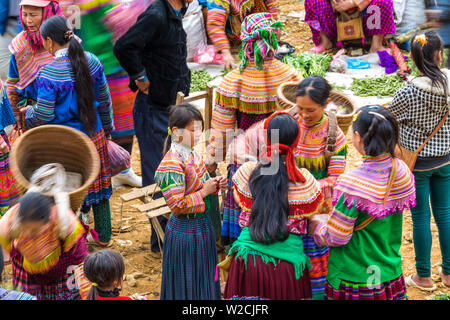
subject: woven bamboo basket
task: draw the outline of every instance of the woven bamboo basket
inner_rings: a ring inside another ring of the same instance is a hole
[[[343,115],[336,115],[338,124],[345,135],[352,122],[353,115],[356,107],[353,101],[348,97],[344,94],[334,90],[330,91],[330,97],[333,102],[338,106],[345,106],[347,114]],[[296,102],[296,92],[299,85],[301,81],[296,81],[294,82],[287,82],[282,84],[278,87],[277,94],[277,101],[280,109],[285,110],[294,107]]]
[[[69,193],[71,208],[76,212],[82,204],[88,192],[89,187],[96,179],[100,171],[100,160],[97,149],[89,137],[83,133],[75,129],[69,127],[58,125],[43,125],[27,131],[16,140],[12,147],[10,154],[10,165],[11,171],[15,178],[17,187],[20,194],[24,194],[30,186],[30,178],[35,170],[48,163],[59,163],[65,168],[66,172],[72,172],[81,174],[82,178],[82,186],[74,191]]]

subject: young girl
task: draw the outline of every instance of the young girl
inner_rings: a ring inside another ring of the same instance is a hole
[[[210,195],[218,192],[219,188],[226,188],[226,177],[210,178],[202,158],[192,149],[198,142],[203,130],[203,119],[201,113],[191,104],[185,103],[171,107],[169,118],[169,131],[164,150],[165,155],[158,168],[155,175],[155,180],[161,189],[165,199],[172,212],[170,219],[166,227],[163,248],[163,257],[161,295],[161,299],[193,300],[204,299],[221,299],[219,281],[215,281],[215,268],[217,264],[217,255],[214,231],[208,211],[210,210]]]
[[[312,298],[309,270],[310,266],[309,257],[305,254],[302,239],[307,232],[307,218],[315,214],[323,198],[319,184],[307,170],[297,168],[293,154],[293,149],[297,144],[300,137],[298,124],[294,117],[287,113],[277,112],[264,121],[264,127],[267,152],[262,158],[264,162],[246,162],[241,166],[233,177],[234,193],[237,201],[248,217],[247,221],[239,237],[230,248],[227,260],[232,259],[224,294],[224,299],[284,299],[295,300]],[[278,142],[271,141],[272,135],[277,130],[279,134]]]
[[[312,75],[301,82],[297,90],[296,109],[300,137],[298,143],[294,148],[294,154],[298,166],[308,169],[319,183],[324,197],[324,203],[320,206],[321,213],[330,213],[332,208],[331,201],[333,187],[337,177],[344,172],[345,168],[347,149],[347,142],[344,134],[337,124],[331,125],[329,118],[332,114],[328,115],[325,110],[331,99],[329,98],[331,87],[322,76]],[[326,279],[329,248],[316,246],[312,237],[306,235],[302,238],[305,252],[309,256],[312,266],[310,274],[314,299],[323,299]],[[242,163],[249,160],[258,159],[265,147],[264,130],[263,131],[264,121],[260,121],[247,130],[244,135],[239,135],[232,147],[232,155],[237,163]],[[327,150],[327,137],[333,134],[336,138],[335,144],[331,144],[331,150]],[[246,215],[244,211],[239,219],[239,224],[241,228],[246,219]]]
[[[65,214],[65,221],[63,225],[53,198],[36,192],[28,192],[20,199],[19,204],[12,207],[0,220],[0,245],[10,253],[13,275],[13,283],[14,289],[33,295],[39,300],[72,300],[81,299],[80,292],[76,286],[72,287],[68,285],[70,276],[68,272],[70,266],[77,266],[82,264],[88,252],[85,240],[90,228],[83,225],[72,210]]]
[[[85,258],[83,271],[86,277],[93,284],[87,295],[86,300],[146,300],[146,298],[135,294],[131,297],[124,296],[120,296],[121,285],[123,280],[123,276],[125,271],[125,265],[122,257],[119,252],[109,249],[103,249],[90,254]]]
[[[89,188],[89,192],[81,209],[83,213],[89,212],[91,205],[93,209],[95,226],[99,239],[99,244],[108,245],[111,239],[112,232],[109,199],[112,193],[111,182],[111,175],[106,140],[113,128],[111,101],[108,87],[101,63],[95,55],[85,52],[75,37],[65,18],[60,16],[55,16],[45,21],[41,27],[41,33],[45,49],[55,56],[55,60],[41,69],[36,81],[38,88],[37,104],[21,109],[25,116],[25,125],[30,128],[48,124],[56,124],[68,126],[81,131],[88,135],[95,145],[100,156],[101,168],[99,175]]]
[[[393,157],[398,138],[398,126],[395,119],[389,111],[379,106],[366,106],[359,109],[353,118],[353,143],[358,152],[363,155],[363,163],[361,167],[341,175],[337,180],[333,194],[333,210],[331,215],[318,215],[312,218],[310,232],[317,244],[331,246],[328,267],[327,284],[324,296],[330,300],[391,300],[406,299],[406,289],[402,271],[402,262],[399,250],[402,242],[402,227],[403,211],[415,205],[415,195],[414,178],[404,161]]]
[[[413,151],[417,150],[431,134],[443,118],[448,116],[443,125],[425,145],[419,154],[413,172],[415,178],[417,193],[417,205],[412,209],[413,231],[413,238],[416,257],[416,273],[406,278],[407,285],[418,287],[424,290],[434,290],[436,286],[431,277],[431,269],[430,258],[432,243],[430,221],[432,212],[438,228],[440,245],[442,257],[442,270],[440,274],[443,284],[450,288],[450,219],[448,218],[450,210],[450,198],[447,193],[450,188],[450,117],[448,117],[450,96],[449,70],[438,68],[442,64],[443,44],[441,39],[435,31],[429,31],[414,38],[411,45],[411,55],[414,62],[420,72],[420,76],[412,79],[410,83],[397,91],[391,104],[388,108],[394,115],[399,123],[400,129],[400,144],[403,148]]]

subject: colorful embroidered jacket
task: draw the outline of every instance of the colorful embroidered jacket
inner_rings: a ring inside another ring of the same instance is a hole
[[[201,157],[194,151],[182,145],[172,142],[171,148],[166,154],[156,170],[155,177],[155,181],[160,188],[167,203],[173,214],[180,215],[201,216],[209,211],[210,205],[210,197],[203,198],[201,191],[203,187],[204,182],[211,178]]]
[[[86,231],[80,221],[71,210],[66,220],[67,225],[62,228],[58,225],[58,216],[56,211],[52,211],[50,215],[50,219],[44,231],[39,235],[35,237],[28,237],[11,233],[11,226],[14,218],[17,214],[19,208],[17,204],[9,210],[0,220],[0,244],[6,251],[11,251],[12,246],[22,254],[23,258],[23,267],[29,274],[41,274],[45,273],[54,267],[58,262],[62,254],[70,251],[83,236]]]
[[[225,49],[230,49],[229,39],[236,43],[240,42],[241,25],[245,18],[247,16],[254,13],[265,12],[269,12],[276,18],[278,12],[277,5],[275,0],[208,0],[207,32],[213,44],[218,52],[219,52]]]
[[[267,115],[277,110],[277,89],[282,83],[292,81],[299,81],[302,77],[296,70],[276,59],[269,59],[264,61],[263,68],[260,70],[256,68],[254,61],[249,61],[248,65],[241,74],[238,69],[236,69],[228,73],[217,88],[215,102],[212,114],[210,143],[209,150],[213,149],[215,153],[221,152],[225,156],[227,147],[230,142],[227,136],[232,136],[237,122],[237,117],[239,113],[254,115]]]
[[[289,232],[296,234],[307,234],[307,219],[317,213],[317,209],[323,198],[321,193],[320,186],[311,174],[306,169],[302,168],[300,170],[302,174],[306,179],[306,183],[297,183],[289,182],[288,194],[289,210],[287,225]],[[233,177],[233,187],[237,194],[239,199],[239,206],[243,209],[239,218],[239,225],[243,228],[248,226],[249,219],[253,202],[253,198],[250,190],[248,181],[252,172],[257,166],[257,162],[250,161],[243,164],[238,170]]]
[[[45,124],[56,124],[65,125],[79,130],[87,134],[80,119],[77,101],[77,94],[75,90],[75,81],[73,77],[71,64],[66,51],[61,51],[60,55],[56,56],[55,61],[47,65],[41,69],[36,80],[38,88],[38,93],[37,104],[26,111],[25,122],[26,126],[30,128]],[[113,124],[111,98],[102,65],[96,56],[90,53],[86,52],[86,56],[90,69],[93,82],[95,98],[94,107],[97,112],[97,121],[94,133],[98,132],[103,126],[106,136],[113,130]]]
[[[324,199],[331,198],[332,194],[333,186],[338,176],[344,173],[348,146],[345,135],[339,127],[337,129],[337,135],[334,152],[328,163],[325,156],[326,143],[329,127],[328,118],[325,114],[320,121],[315,125],[311,127],[306,126],[302,121],[299,121],[300,135],[299,143],[294,152],[298,166],[308,169],[319,182],[322,188]]]
[[[36,100],[37,98],[37,88],[35,84],[35,80],[40,69],[45,65],[53,61],[55,59],[42,47],[33,53],[24,35],[25,31],[21,31],[11,42],[8,48],[11,53],[10,65],[7,83],[7,92],[10,104],[16,117],[19,115],[19,108],[27,105],[17,106],[20,101],[25,98]]]
[[[346,138],[341,129],[338,127],[337,137],[334,152],[328,163],[325,158],[326,139],[328,132],[328,119],[325,115],[320,122],[312,127],[307,127],[299,120],[300,136],[299,143],[294,151],[298,167],[303,167],[309,170],[318,181],[320,185],[324,199],[331,199],[334,184],[338,176],[344,173],[345,169],[347,149],[347,143]],[[265,144],[264,121],[260,121],[247,130],[242,134],[238,136],[230,146],[229,151],[230,158],[237,163],[243,163],[247,161],[258,161],[260,153],[265,151]]]
[[[337,180],[333,195],[333,204],[334,208],[326,223],[319,223],[314,232],[314,241],[319,245],[326,245],[331,247],[329,259],[327,280],[336,290],[342,280],[360,283],[370,283],[375,285],[392,280],[400,276],[402,272],[401,256],[399,251],[402,240],[402,213],[405,209],[409,209],[415,205],[415,192],[414,177],[409,169],[401,159],[395,159],[398,165],[397,174],[384,207],[383,203],[392,166],[392,158],[386,154],[376,157],[363,157],[363,163],[361,167],[341,175]],[[354,231],[355,226],[367,221],[371,217],[375,219],[362,230]]]

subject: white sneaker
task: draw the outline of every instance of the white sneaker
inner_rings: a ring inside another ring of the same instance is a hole
[[[113,188],[118,187],[122,185],[127,185],[133,187],[142,187],[142,177],[137,176],[131,168],[128,172],[124,173],[120,173],[113,177],[112,178]]]

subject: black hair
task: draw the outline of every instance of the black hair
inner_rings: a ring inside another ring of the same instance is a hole
[[[411,43],[411,56],[419,71],[425,76],[432,80],[432,86],[440,86],[444,91],[444,95],[448,96],[448,80],[446,75],[441,70],[438,62],[436,59],[436,52],[444,50],[443,42],[440,36],[434,31],[429,31],[423,34],[427,37],[427,42],[423,45],[415,39],[420,35],[416,35]]]
[[[395,150],[399,137],[399,128],[397,120],[389,110],[378,105],[373,105],[369,106],[364,106],[358,109],[355,114],[356,118],[352,125],[352,129],[360,134],[363,140],[365,153],[369,156],[378,156],[384,153],[388,153],[393,157],[395,157]]]
[[[171,129],[175,127],[182,129],[186,127],[192,121],[197,120],[202,122],[202,130],[204,127],[204,122],[203,117],[200,111],[193,105],[186,102],[171,106],[169,113],[169,128]],[[165,141],[163,150],[163,154],[167,153],[170,148],[172,141],[172,136],[168,135]]]
[[[50,214],[51,210],[55,204],[54,198],[37,192],[27,192],[20,198],[19,203],[18,218],[21,223],[29,222],[33,221],[34,222],[38,221],[44,223],[48,222],[50,218]]]
[[[256,242],[269,243],[286,240],[289,234],[286,224],[289,210],[288,195],[288,187],[289,179],[284,155],[274,154],[274,160],[270,163],[259,163],[250,176],[249,181],[249,187],[253,198],[252,213],[249,222],[249,230],[251,238]],[[299,129],[297,121],[291,116],[286,114],[280,114],[272,118],[267,129],[268,138],[271,142],[273,130],[278,130],[279,143],[291,146],[295,141],[299,133]],[[277,171],[269,175],[267,171],[264,175],[261,170],[268,170],[269,166]]]
[[[97,116],[94,107],[95,96],[94,89],[94,85],[89,66],[85,53],[81,45],[74,36],[73,31],[67,19],[58,15],[50,18],[44,21],[40,29],[42,38],[45,39],[49,38],[61,45],[69,44],[68,55],[72,68],[73,74],[75,81],[75,88],[77,95],[77,101],[80,119],[83,124],[85,130],[89,133],[93,133],[97,120]]]
[[[117,251],[109,249],[103,249],[90,254],[85,258],[83,270],[86,277],[90,282],[95,283],[91,288],[87,295],[86,300],[98,300],[98,287],[104,288],[113,286],[114,282],[122,280],[125,270],[125,264],[122,255]]]
[[[308,95],[310,99],[321,106],[325,106],[328,98],[332,89],[330,84],[322,77],[318,75],[310,75],[301,82],[298,87],[296,93],[296,97]]]

